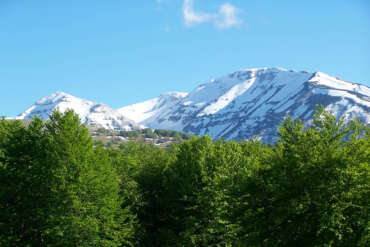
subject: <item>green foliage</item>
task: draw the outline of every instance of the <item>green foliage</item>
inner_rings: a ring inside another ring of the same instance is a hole
[[[157,135],[151,130],[153,129],[147,128],[143,130],[142,129],[142,133],[145,137],[146,138],[155,138]]]
[[[119,246],[123,243],[130,245],[133,232],[130,221],[131,216],[129,211],[125,208],[120,208],[122,203],[119,194],[119,179],[105,152],[98,148],[94,150],[86,128],[80,124],[78,116],[69,111],[63,114],[54,112],[45,126],[40,119],[35,119],[28,128],[22,127],[19,122],[9,122],[4,120],[0,122],[1,138],[2,142],[0,147],[3,159],[1,163],[1,185],[0,200],[1,204],[0,229],[0,242],[2,246]]]
[[[27,130],[20,121],[8,121],[4,119],[0,121],[0,246],[24,246],[35,245],[43,239],[42,232],[44,226],[46,222],[47,210],[49,201],[44,195],[48,192],[43,185],[48,183],[48,171],[45,167],[45,152],[41,151],[45,146],[46,141],[42,134],[42,123],[40,119],[35,119]]]
[[[189,140],[193,137],[189,134],[183,132],[173,131],[175,130],[170,130],[156,129],[154,132],[154,134],[158,135],[160,137],[171,137],[175,139],[176,141]]]
[[[243,200],[235,205],[233,220],[240,220],[239,239],[252,246],[365,246],[369,244],[368,232],[369,222],[369,160],[368,151],[370,147],[368,137],[364,136],[363,130],[367,129],[358,122],[343,127],[343,120],[336,121],[333,116],[318,108],[313,126],[304,130],[302,121],[288,119],[283,123],[279,131],[281,138],[270,154],[262,158],[259,166],[251,167],[253,171],[244,175],[240,183],[233,192]]]
[[[103,128],[100,128],[96,130],[96,133],[99,135],[110,135],[111,133],[111,131],[107,129]]]
[[[124,137],[133,138],[138,138],[140,135],[141,131],[139,130],[134,130],[132,131],[120,131],[119,135]]]
[[[141,135],[145,138],[159,139],[168,137],[169,138],[173,138],[175,141],[180,142],[184,140],[190,140],[192,136],[189,134],[172,130],[166,130],[156,129],[154,132],[153,130],[149,128],[145,128],[145,129],[129,131],[121,131],[117,134],[120,136],[134,139],[139,138]]]
[[[166,150],[153,145],[135,142],[113,144],[111,148],[98,141],[93,143],[86,129],[73,112],[60,113],[55,112],[46,124],[36,117],[26,128],[20,121],[0,120],[0,246],[212,246],[216,247],[245,246],[370,246],[370,127],[363,125],[357,120],[347,124],[318,108],[311,126],[307,127],[299,120],[288,119],[280,126],[278,143],[265,145],[255,140],[239,142],[222,140],[212,141],[209,136],[193,137],[174,131],[145,129],[131,132],[120,131],[120,135],[132,138],[161,138],[189,140],[172,144]],[[97,130],[103,136],[106,130]]]

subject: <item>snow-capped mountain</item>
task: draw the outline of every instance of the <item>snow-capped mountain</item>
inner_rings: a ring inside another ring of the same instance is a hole
[[[55,93],[43,98],[38,101],[24,112],[15,118],[18,119],[28,119],[32,118],[36,115],[43,119],[48,119],[50,114],[56,109],[62,112],[72,108],[79,116],[82,123],[89,125],[108,129],[125,130],[131,130],[140,128],[135,122],[129,119],[117,111],[110,108],[106,105],[78,98],[62,92],[57,92]]]
[[[145,125],[146,121],[151,118],[156,116],[160,113],[168,110],[177,103],[183,98],[189,94],[182,92],[169,92],[159,95],[161,96],[143,102],[128,106],[118,109],[119,112],[131,119],[135,119],[136,122],[139,122]]]
[[[323,105],[327,111],[333,112],[337,118],[345,117],[348,121],[356,117],[366,124],[370,124],[370,87],[345,81],[321,72],[309,73],[303,71],[299,72],[280,68],[259,68],[238,71],[201,85],[189,93],[174,92],[163,94],[156,98],[114,110],[105,105],[77,98],[67,94],[59,92],[41,99],[16,118],[21,119],[27,119],[37,115],[46,120],[54,109],[58,109],[63,112],[67,109],[72,109],[80,116],[82,123],[104,128],[130,130],[140,128],[144,126],[156,129],[172,129],[198,135],[210,134],[215,139],[222,138],[238,140],[259,136],[266,142],[274,141],[280,124],[286,116],[298,117],[309,124],[315,111],[316,105]]]
[[[370,88],[359,84],[348,82],[320,72],[313,73],[292,71],[280,68],[262,68],[239,71],[201,85],[188,94],[182,93],[168,100],[165,95],[145,102],[121,108],[119,111],[139,123],[151,128],[172,129],[186,132],[198,135],[209,134],[216,139],[221,137],[238,140],[259,136],[266,142],[270,142],[274,140],[280,124],[288,114],[294,118],[298,117],[307,122],[311,120],[317,104],[322,105],[328,110],[333,112],[338,117],[345,117],[348,121],[358,116],[365,124],[370,124]]]

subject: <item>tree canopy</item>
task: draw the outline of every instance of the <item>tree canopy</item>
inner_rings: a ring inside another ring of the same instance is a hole
[[[125,143],[116,148],[93,143],[85,126],[81,125],[78,116],[71,111],[63,113],[55,112],[46,123],[36,117],[26,128],[20,121],[0,120],[0,246],[214,246],[370,246],[370,128],[357,120],[344,124],[344,119],[336,119],[322,108],[318,108],[312,124],[308,126],[298,119],[287,118],[281,125],[276,143],[265,144],[255,139],[241,142],[221,140],[213,141],[209,136],[195,137],[181,143],[175,143],[166,148],[159,148],[153,145],[131,142]],[[147,129],[142,131],[146,136],[159,135],[173,137],[175,132],[160,130],[152,131]]]

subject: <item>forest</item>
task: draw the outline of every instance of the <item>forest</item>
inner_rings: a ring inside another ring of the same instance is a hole
[[[288,118],[281,124],[276,142],[268,144],[260,142],[257,138],[241,142],[222,140],[213,140],[208,136],[196,137],[162,148],[147,144],[132,142],[123,143],[116,147],[108,147],[92,141],[87,129],[73,111],[62,113],[55,111],[46,122],[36,117],[26,126],[20,121],[1,119],[0,124],[0,246],[123,246],[156,247],[217,246],[221,247],[278,246],[370,246],[370,127],[364,125],[358,120],[347,123],[318,107],[312,124],[308,127],[299,119]]]

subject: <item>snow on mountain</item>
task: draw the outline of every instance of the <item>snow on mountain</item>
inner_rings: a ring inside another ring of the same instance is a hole
[[[286,116],[298,117],[307,122],[311,122],[316,104],[323,105],[328,110],[333,112],[338,117],[345,117],[347,121],[357,116],[366,124],[370,124],[370,88],[362,85],[341,80],[321,72],[312,73],[295,71],[278,68],[258,68],[239,71],[201,85],[188,94],[183,93],[178,97],[174,97],[169,100],[163,96],[141,103],[121,108],[119,111],[139,123],[152,128],[171,129],[182,131],[198,135],[209,134],[213,137],[240,140],[259,135],[267,143],[275,140],[277,129]]]
[[[38,101],[24,112],[15,118],[18,119],[30,119],[37,115],[38,116],[43,119],[48,119],[50,114],[56,109],[62,112],[64,112],[69,109],[74,110],[79,116],[82,123],[89,125],[108,129],[125,130],[132,130],[140,127],[133,121],[129,119],[117,111],[110,108],[106,105],[78,98],[62,92],[57,92],[43,98]]]
[[[181,92],[170,92],[161,95],[158,97],[136,104],[120,108],[118,111],[122,114],[131,119],[135,119],[136,122],[144,123],[144,121],[154,116],[160,112],[168,109],[174,105],[177,101],[187,96],[187,93]]]
[[[337,118],[343,117],[348,121],[356,117],[366,124],[370,124],[370,88],[359,84],[348,82],[321,72],[309,73],[303,71],[299,72],[280,68],[257,68],[238,71],[201,85],[189,93],[174,92],[163,94],[156,98],[114,110],[105,105],[78,98],[61,92],[56,93],[41,99],[16,118],[21,119],[33,118],[36,114],[46,120],[54,109],[58,109],[63,112],[68,109],[72,109],[80,116],[82,123],[104,128],[130,130],[144,126],[156,129],[172,129],[198,135],[210,134],[215,139],[222,138],[238,140],[247,139],[254,136],[260,136],[264,142],[271,142],[275,140],[279,126],[286,116],[298,117],[307,123],[311,123],[316,105],[323,105],[327,111],[333,112]]]

